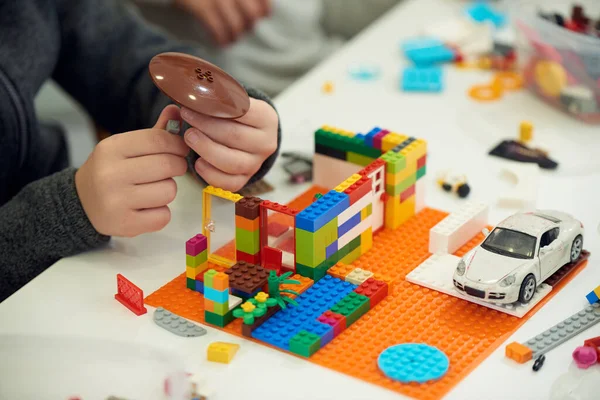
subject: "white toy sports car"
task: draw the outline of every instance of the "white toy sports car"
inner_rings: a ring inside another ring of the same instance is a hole
[[[537,287],[561,267],[568,263],[576,261],[580,256],[582,251],[584,230],[582,223],[567,214],[555,211],[537,211],[529,213],[518,213],[502,221],[491,233],[483,232],[488,235],[483,242],[464,256],[458,263],[453,279],[455,288],[466,295],[499,304],[509,304],[518,301],[524,304],[529,302],[533,297]]]

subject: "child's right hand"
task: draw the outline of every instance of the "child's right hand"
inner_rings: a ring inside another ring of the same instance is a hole
[[[154,128],[124,133],[112,136],[100,142],[85,163],[75,174],[75,184],[82,206],[94,228],[103,235],[131,237],[159,230],[166,226],[170,220],[171,214],[167,205],[174,200],[178,188],[172,177],[184,175],[187,169],[186,156],[190,150],[181,137],[169,133],[164,129],[168,120],[180,120],[179,109],[175,106],[168,106],[163,111]]]

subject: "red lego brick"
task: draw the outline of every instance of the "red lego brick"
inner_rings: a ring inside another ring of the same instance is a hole
[[[386,282],[374,279],[375,278],[369,278],[358,287],[355,290],[356,293],[363,295],[369,298],[370,310],[374,307],[382,300],[388,295],[388,285]]]
[[[270,222],[267,227],[268,231],[268,235],[274,237],[279,237],[289,230],[290,228],[286,225],[275,222]]]
[[[372,179],[365,176],[362,176],[358,181],[353,184],[347,189],[343,192],[349,196],[350,204],[351,206],[360,199],[369,193],[372,189]]]
[[[259,217],[260,211],[260,205],[263,200],[257,197],[245,197],[235,203],[235,215],[251,220],[254,220]]]
[[[139,316],[144,314],[148,311],[144,306],[144,300],[143,291],[138,287],[127,279],[122,274],[117,274],[117,283],[118,293],[114,295],[116,300],[117,300],[135,314]]]
[[[261,260],[261,255],[259,251],[257,254],[253,255],[237,250],[236,253],[236,259],[239,263],[239,261],[243,261],[252,264],[259,264]]]
[[[316,319],[320,322],[332,326],[334,331],[334,337],[336,337],[347,328],[346,317],[340,314],[335,313],[329,310],[328,310]]]
[[[292,216],[296,216],[300,211],[295,209],[288,206],[282,205],[278,203],[265,200],[260,205],[261,210],[265,209],[266,210],[271,210],[277,212],[279,212],[283,214]]]
[[[266,246],[262,251],[262,266],[267,270],[275,270],[279,276],[282,264],[282,250]]]
[[[203,251],[207,249],[207,238],[201,234],[197,234],[186,242],[186,254],[192,256],[196,256]]]
[[[414,184],[400,194],[400,202],[404,202],[404,201],[412,196],[415,192],[415,186]]]
[[[285,252],[291,253],[295,253],[295,239],[293,238],[288,238],[290,239],[286,240],[279,245],[279,249]]]
[[[426,154],[417,160],[417,169],[419,169],[426,165],[427,154],[426,156]]]
[[[367,176],[372,173],[379,168],[384,167],[384,171],[383,171],[385,174],[385,168],[386,162],[382,159],[378,158],[370,164],[360,171],[357,173],[363,176]]]
[[[382,130],[373,137],[373,147],[380,150],[382,149],[382,141],[385,136],[391,132],[388,130]]]
[[[269,227],[270,223],[268,222],[269,218],[269,210],[280,213],[284,215],[291,216],[290,221],[293,222],[294,226],[289,227],[293,232],[293,240],[295,241],[295,216],[300,212],[292,207],[287,206],[283,206],[275,202],[267,201],[263,201],[260,206],[260,247],[263,248],[268,246]]]

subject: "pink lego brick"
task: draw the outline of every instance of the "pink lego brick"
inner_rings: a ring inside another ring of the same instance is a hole
[[[191,256],[195,256],[199,254],[203,251],[207,249],[207,238],[201,234],[197,234],[186,242],[186,254]]]

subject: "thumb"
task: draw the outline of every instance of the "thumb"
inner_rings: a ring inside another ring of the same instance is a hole
[[[181,127],[181,121],[180,110],[178,106],[171,104],[173,105],[169,105],[163,109],[154,127],[156,129],[166,129],[167,123],[170,120],[175,120],[179,121]]]

